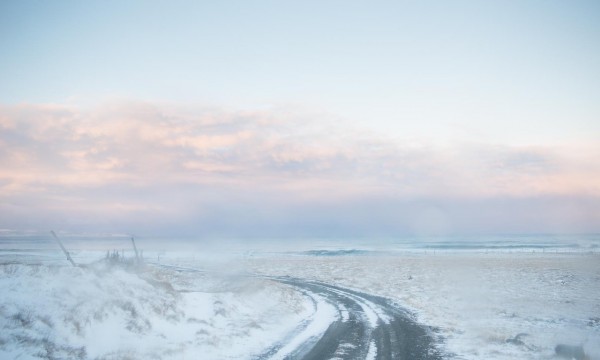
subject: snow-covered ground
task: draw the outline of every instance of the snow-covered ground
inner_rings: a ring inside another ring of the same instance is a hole
[[[390,298],[415,313],[420,322],[437,328],[446,352],[460,359],[557,359],[555,347],[562,344],[582,349],[589,359],[600,359],[600,255],[593,247],[575,251],[560,249],[553,251],[535,249],[479,251],[467,250],[409,250],[345,247],[339,244],[326,249],[310,244],[276,247],[225,247],[218,250],[170,250],[167,245],[158,250],[145,249],[146,266],[139,267],[102,261],[106,250],[74,250],[73,255],[77,263],[86,263],[84,267],[71,267],[56,247],[38,251],[15,249],[16,241],[0,249],[0,359],[74,358],[87,359],[250,359],[266,352],[279,342],[277,356],[282,357],[302,338],[284,340],[310,318],[318,328],[300,334],[305,337],[315,336],[326,329],[332,315],[324,307],[318,313],[313,303],[299,291],[262,276],[288,276],[316,280]],[[132,258],[130,250],[124,256]]]
[[[438,327],[445,340],[445,348],[459,358],[470,359],[556,359],[555,347],[560,344],[582,346],[589,359],[600,359],[600,254],[583,253],[479,252],[449,251],[430,253],[398,253],[390,255],[368,255],[318,256],[287,255],[260,256],[246,260],[248,267],[259,273],[285,275],[314,279],[395,299],[399,304],[415,312],[421,322]]]
[[[283,334],[290,332],[296,324],[311,315],[312,310],[300,294],[282,285],[266,280],[228,274],[182,272],[151,266],[139,268],[97,263],[84,268],[52,265],[0,264],[0,359],[199,359],[233,359],[248,358],[264,350]]]

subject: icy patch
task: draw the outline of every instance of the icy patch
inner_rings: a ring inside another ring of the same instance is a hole
[[[343,304],[339,304],[338,307],[340,315],[340,320],[343,322],[348,322],[349,320],[349,313],[347,309]]]
[[[374,341],[371,341],[366,358],[364,359],[369,360],[375,360],[377,355],[377,350],[376,345]]]
[[[353,351],[356,347],[356,345],[349,343],[341,343],[336,350],[334,359],[343,359],[346,354],[347,356],[348,351]]]
[[[380,311],[378,311],[378,306],[372,302],[360,297],[352,295],[348,293],[332,289],[331,291],[336,293],[342,296],[350,298],[360,305],[368,321],[372,328],[377,327],[380,320],[386,323],[390,321],[389,317]]]

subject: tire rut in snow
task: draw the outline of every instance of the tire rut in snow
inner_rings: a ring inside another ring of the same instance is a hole
[[[396,359],[435,360],[444,358],[442,353],[436,346],[436,342],[431,328],[418,324],[407,311],[395,305],[387,299],[319,282],[306,281],[286,277],[272,279],[297,288],[308,296],[312,294],[320,296],[338,308],[340,315],[339,319],[331,323],[318,341],[312,341],[304,343],[291,353],[286,355],[284,359],[304,359],[308,360],[327,359],[366,359],[367,357],[377,359]],[[373,325],[373,313],[377,316],[376,325]],[[341,311],[347,311],[346,319],[342,317]],[[259,357],[264,360],[270,357]],[[374,345],[376,349],[369,349]]]

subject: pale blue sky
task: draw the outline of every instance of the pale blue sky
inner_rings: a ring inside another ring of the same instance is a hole
[[[203,2],[139,1],[3,1],[0,7],[0,102],[5,103],[33,102],[86,103],[115,98],[186,103],[241,109],[289,106],[299,106],[326,112],[354,124],[401,137],[436,141],[478,139],[491,142],[525,144],[570,141],[593,141],[600,133],[600,3],[596,1],[300,1],[207,1]]]

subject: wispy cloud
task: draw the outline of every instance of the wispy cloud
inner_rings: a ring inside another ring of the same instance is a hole
[[[340,127],[325,119],[282,110],[230,111],[222,109],[196,109],[136,102],[121,102],[86,108],[63,105],[42,105],[30,104],[0,107],[0,191],[1,227],[32,226],[38,223],[58,223],[63,226],[131,227],[169,225],[233,234],[241,232],[269,233],[302,232],[329,233],[345,228],[367,233],[414,231],[428,226],[443,232],[449,229],[499,230],[492,224],[518,222],[513,207],[543,209],[542,204],[554,204],[538,218],[551,219],[561,216],[575,216],[575,230],[600,223],[600,171],[600,147],[593,145],[558,144],[554,147],[490,145],[476,142],[441,146],[402,140]],[[490,226],[472,226],[452,215],[453,209],[463,217],[480,212],[474,204],[499,221],[488,220]],[[567,215],[560,210],[561,199],[578,199]],[[543,231],[535,221],[532,230]]]

